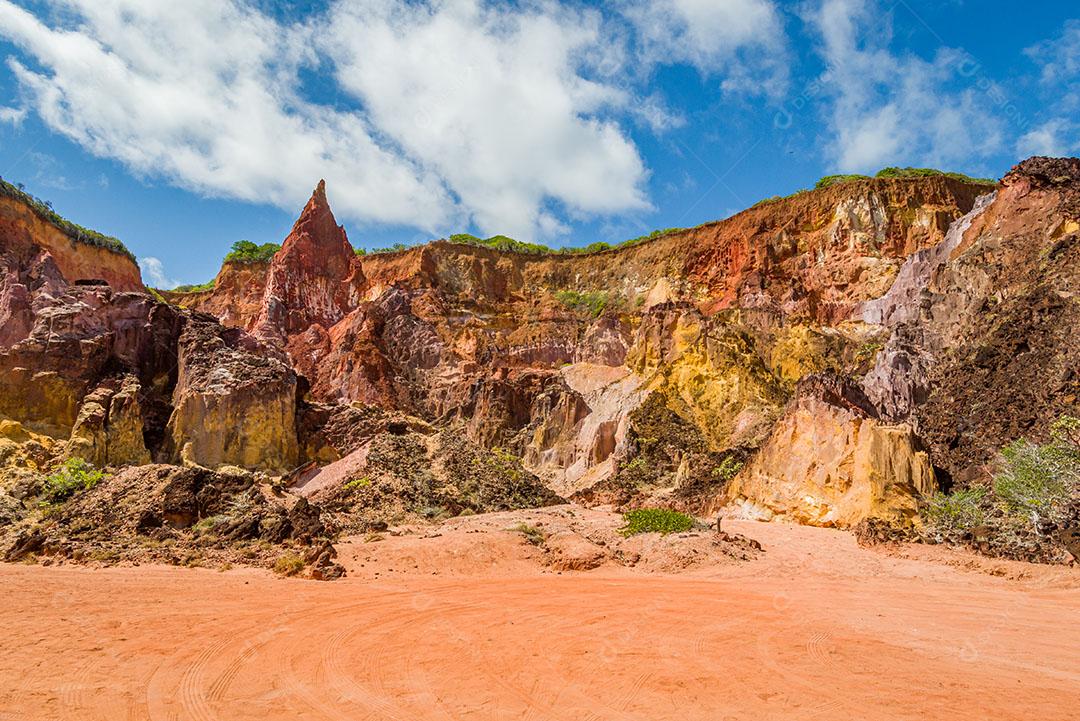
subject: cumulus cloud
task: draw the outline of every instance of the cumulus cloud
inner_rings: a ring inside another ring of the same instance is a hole
[[[539,228],[556,229],[560,226],[550,211],[552,201],[574,213],[607,213],[648,208],[642,188],[646,170],[635,146],[614,121],[602,119],[604,112],[628,104],[626,91],[586,77],[593,50],[601,43],[599,14],[546,5],[539,9],[522,9],[467,0],[411,4],[388,0],[342,0],[334,5],[327,23],[319,32],[321,50],[334,59],[337,83],[365,106],[372,122],[409,156],[418,158],[444,180],[482,229],[530,237]]]
[[[774,0],[612,0],[599,10],[557,0],[505,4],[480,0],[330,0],[324,10],[296,21],[264,13],[261,0],[186,0],[172,3],[131,0],[0,0],[0,34],[20,49],[7,63],[22,94],[21,108],[0,108],[0,122],[19,122],[30,109],[47,125],[98,156],[117,160],[138,176],[161,179],[199,193],[298,208],[317,179],[325,176],[334,207],[343,218],[363,223],[406,225],[434,234],[475,223],[482,231],[509,233],[525,239],[565,233],[567,220],[648,210],[648,171],[624,123],[663,133],[686,123],[658,94],[647,90],[638,68],[689,62],[731,90],[777,92],[786,77],[782,23]]]
[[[1003,129],[990,94],[972,81],[970,58],[958,50],[943,47],[929,60],[910,54],[895,54],[891,49],[891,29],[883,10],[872,0],[823,0],[807,18],[820,37],[820,50],[828,68],[820,80],[830,103],[828,111],[831,139],[827,148],[835,165],[843,171],[864,171],[895,163],[946,165],[986,157],[1002,147]]]
[[[8,63],[29,106],[52,128],[99,156],[118,160],[137,174],[161,178],[202,194],[300,207],[317,178],[326,177],[334,206],[343,217],[363,222],[401,224],[436,233],[474,221],[485,231],[517,233],[522,238],[562,231],[561,215],[635,211],[649,207],[643,187],[648,174],[633,142],[612,117],[635,107],[628,92],[605,80],[596,63],[619,53],[600,40],[599,13],[566,9],[552,3],[518,8],[474,1],[334,0],[326,14],[291,25],[262,13],[250,0],[187,0],[181,3],[148,3],[137,0],[44,0],[50,11],[35,14],[9,0],[0,0],[0,33],[23,51]],[[340,96],[331,103],[310,98],[303,80],[315,74],[336,76]],[[648,114],[659,124],[667,122],[655,106]],[[13,110],[0,119],[19,119]]]
[[[779,11],[772,0],[626,0],[620,4],[622,11],[635,27],[643,57],[647,64],[682,62],[691,64],[706,74],[724,73],[723,88],[735,91],[762,90],[775,95],[784,90],[787,78],[784,33]]]
[[[1080,20],[1074,19],[1065,23],[1059,36],[1046,40],[1026,49],[1025,53],[1041,66],[1040,79],[1044,85],[1057,85],[1069,82],[1080,76]]]
[[[5,122],[15,125],[19,125],[25,118],[28,112],[26,108],[0,107],[0,122]]]
[[[166,289],[171,289],[181,285],[176,281],[170,278],[166,273],[162,261],[156,257],[148,256],[139,259],[138,263],[141,271],[144,277],[144,282],[148,282],[151,287]]]
[[[52,27],[7,0],[0,0],[0,31],[40,65],[41,72],[12,59],[9,64],[31,104],[47,125],[100,156],[117,159],[138,174],[164,177],[196,192],[295,207],[303,203],[315,180],[325,174],[345,215],[366,221],[407,222],[430,228],[446,222],[451,210],[448,193],[439,180],[415,163],[378,145],[364,117],[305,102],[297,92],[297,68],[311,60],[302,29],[284,27],[243,4],[219,0],[187,0],[181,3],[148,3],[131,0],[54,0],[51,4],[77,19],[69,27]]]
[[[1039,70],[1039,81],[1038,91],[1042,98],[1045,115],[1051,118],[1021,137],[1017,144],[1018,153],[1023,156],[1038,154],[1060,156],[1076,152],[1080,146],[1080,126],[1071,119],[1080,108],[1080,47],[1080,20],[1070,20],[1065,23],[1060,34],[1029,47],[1023,52],[1035,62]]]

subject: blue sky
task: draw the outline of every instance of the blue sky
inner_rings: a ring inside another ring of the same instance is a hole
[[[507,2],[396,0],[184,0],[0,0],[0,175],[46,199],[71,220],[121,238],[145,263],[146,280],[162,286],[212,278],[232,241],[281,242],[318,179],[327,178],[330,201],[354,244],[368,248],[421,241],[455,232],[502,233],[561,246],[620,240],[665,227],[687,226],[727,216],[764,197],[792,192],[834,172],[872,172],[886,165],[932,166],[996,178],[1028,154],[1078,154],[1080,137],[1080,10],[1074,2],[1007,3],[994,0],[650,0]]]

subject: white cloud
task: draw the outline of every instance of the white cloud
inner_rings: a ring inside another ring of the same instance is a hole
[[[1053,85],[1070,81],[1080,75],[1080,20],[1073,19],[1065,22],[1060,36],[1039,43],[1025,50],[1026,54],[1042,66],[1040,79],[1044,84]]]
[[[618,5],[635,27],[645,62],[666,64],[685,62],[708,74],[724,72],[726,76],[722,84],[726,90],[762,90],[775,95],[786,87],[787,69],[783,25],[773,0],[625,0]]]
[[[290,209],[301,206],[316,179],[325,175],[343,214],[366,221],[405,222],[429,228],[446,222],[453,209],[439,180],[410,161],[380,147],[363,118],[306,102],[297,93],[297,68],[308,59],[303,28],[283,27],[246,6],[222,0],[188,0],[178,3],[148,3],[131,0],[54,0],[52,4],[77,15],[78,25],[55,29],[7,0],[0,0],[0,31],[47,70],[40,73],[13,59],[9,64],[32,105],[48,126],[100,156],[117,159],[140,175],[163,176],[181,186],[207,194],[273,203]]]
[[[599,38],[599,13],[567,10],[551,3],[518,9],[461,0],[407,3],[402,0],[335,0],[326,16],[287,25],[259,12],[249,0],[186,0],[181,3],[149,3],[138,0],[45,0],[52,11],[36,15],[7,0],[0,0],[0,32],[34,62],[10,58],[10,67],[32,109],[51,127],[99,156],[116,159],[140,176],[159,177],[202,194],[271,203],[290,210],[301,206],[317,178],[325,177],[336,211],[345,218],[363,222],[406,224],[434,234],[475,221],[484,231],[516,233],[523,238],[563,230],[560,214],[608,214],[649,208],[643,188],[647,172],[634,144],[611,117],[632,110],[631,94],[606,81],[586,79],[606,72],[597,66],[620,53]],[[325,105],[305,95],[303,70],[334,71],[343,89],[361,102]]]
[[[1024,158],[1037,155],[1046,156],[1065,156],[1075,151],[1080,145],[1078,141],[1078,126],[1065,118],[1056,118],[1048,121],[1020,137],[1017,142],[1017,155]]]
[[[827,151],[840,171],[873,171],[886,164],[915,164],[948,165],[973,162],[988,156],[1001,147],[1003,130],[990,94],[964,73],[968,59],[962,52],[947,48],[940,49],[931,60],[890,51],[891,33],[888,17],[873,0],[824,0],[807,18],[821,38],[821,53],[828,67],[821,79],[829,102],[830,141]]]
[[[545,5],[539,10],[484,6],[474,0],[408,4],[390,0],[339,0],[318,34],[321,49],[334,59],[338,84],[362,102],[374,124],[411,157],[418,158],[447,182],[483,231],[530,237],[539,229],[556,227],[544,200],[554,201],[572,212],[599,213],[644,209],[649,205],[641,189],[646,171],[636,148],[613,121],[602,119],[604,112],[627,105],[627,92],[585,77],[592,51],[601,44],[598,14]]]
[[[0,107],[0,122],[10,123],[14,125],[19,125],[25,118],[28,112],[27,108]]]
[[[148,281],[150,286],[161,289],[171,289],[181,285],[176,281],[168,277],[165,271],[164,266],[161,260],[155,257],[141,257],[138,262],[141,271],[144,276],[144,282]]]
[[[1055,113],[1066,113],[1075,114],[1080,108],[1080,56],[1080,20],[1070,20],[1065,23],[1060,34],[1056,37],[1045,40],[1028,48],[1024,51],[1040,68],[1040,88],[1045,98],[1045,105]]]

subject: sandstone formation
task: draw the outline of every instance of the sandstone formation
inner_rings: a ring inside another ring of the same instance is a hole
[[[6,296],[6,286],[22,284],[26,279],[19,272],[35,274],[45,265],[52,265],[58,275],[70,283],[99,280],[105,282],[117,291],[144,291],[138,264],[130,257],[103,247],[77,241],[54,224],[42,218],[22,200],[0,193],[0,235],[3,239],[4,258],[0,267],[4,285],[0,287],[0,297]],[[3,311],[11,312],[8,303],[4,303]],[[3,328],[3,314],[0,312],[0,328]],[[0,341],[4,334],[0,330]]]
[[[283,473],[297,466],[298,446],[296,427],[296,377],[288,365],[259,343],[239,330],[222,328],[214,319],[192,314],[187,320],[177,342],[177,381],[173,393],[173,411],[167,429],[166,458],[186,464],[215,468],[225,465],[279,473]]]
[[[941,485],[984,477],[995,449],[1020,435],[1045,433],[1050,420],[1077,408],[1080,354],[1077,302],[1080,160],[1030,159],[1013,170],[996,189],[943,176],[852,181],[760,204],[728,219],[598,253],[533,254],[441,241],[395,252],[357,256],[330,208],[321,182],[270,263],[226,263],[210,290],[157,297],[145,292],[124,256],[101,259],[101,273],[14,207],[5,206],[0,236],[0,422],[11,422],[7,456],[44,467],[65,455],[112,467],[156,462],[208,469],[237,467],[281,477],[297,492],[332,507],[343,527],[406,516],[495,509],[570,498],[586,504],[661,504],[703,514],[731,504],[739,512],[823,525],[849,526],[868,518],[908,522],[923,496]]]
[[[835,376],[809,376],[800,383],[795,397],[772,431],[770,438],[750,463],[726,489],[724,501],[732,504],[741,515],[768,519],[780,515],[807,525],[850,527],[865,519],[909,520],[917,514],[919,498],[936,490],[934,475],[927,453],[919,449],[918,441],[909,425],[884,425],[863,393]]]

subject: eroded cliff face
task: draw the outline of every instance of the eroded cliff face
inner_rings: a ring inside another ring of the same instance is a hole
[[[54,225],[44,220],[22,201],[0,194],[0,236],[3,240],[3,264],[0,268],[5,284],[24,284],[26,280],[32,284],[44,279],[39,275],[46,260],[52,267],[51,271],[68,283],[97,280],[104,281],[117,291],[140,291],[144,290],[138,265],[129,257],[103,247],[99,247],[74,240]],[[9,312],[10,299],[0,305]],[[0,300],[5,298],[4,286],[0,286]],[[25,275],[20,278],[19,268]],[[0,316],[0,329],[4,320]]]
[[[985,476],[997,449],[1019,437],[1044,438],[1050,423],[1065,414],[1076,415],[1080,388],[1080,159],[1032,158],[1006,175],[997,194],[984,200],[978,213],[931,256],[908,261],[925,266],[891,302],[894,310],[885,321],[891,335],[863,385],[890,419],[909,421],[928,444],[936,466],[961,484]]]
[[[362,403],[407,412],[437,425],[456,423],[479,445],[509,449],[560,494],[624,499],[682,493],[688,507],[714,506],[721,484],[705,465],[736,451],[743,458],[768,441],[801,377],[823,371],[866,372],[867,348],[886,331],[855,316],[862,304],[886,294],[909,254],[939,245],[952,222],[972,209],[981,188],[945,178],[860,181],[767,203],[728,219],[630,247],[587,255],[526,255],[438,241],[406,251],[356,258],[331,213],[321,183],[269,268],[243,275],[224,267],[213,292],[185,298],[185,304],[210,312],[281,350],[304,381],[308,403]],[[665,468],[636,495],[628,486],[642,487],[641,474],[623,472],[642,452],[644,438],[631,432],[631,415],[648,400],[694,431],[694,451],[682,439],[667,445]]]
[[[382,447],[381,436],[411,435],[431,464],[441,457],[424,438],[448,431],[494,456],[515,458],[558,495],[589,503],[662,503],[697,512],[718,510],[844,527],[870,517],[906,520],[937,481],[974,473],[1000,444],[1027,432],[1039,433],[1054,414],[1076,408],[1077,360],[1077,162],[1034,160],[1018,166],[997,191],[942,177],[856,181],[763,204],[731,218],[636,245],[593,254],[526,255],[439,241],[404,251],[357,258],[327,203],[321,183],[270,264],[224,266],[212,291],[169,297],[182,308],[104,286],[75,286],[39,251],[4,252],[9,281],[0,290],[0,414],[101,463],[142,462],[144,451],[158,461],[211,467],[234,465],[280,474],[305,464],[342,484],[369,467],[363,447]],[[1037,409],[1009,416],[1013,392]],[[141,422],[144,446],[132,442]]]
[[[163,303],[144,292],[117,290],[104,281],[69,280],[48,249],[33,242],[37,239],[19,234],[4,238],[3,262],[7,265],[8,322],[0,347],[0,417],[16,423],[28,434],[26,442],[41,445],[37,438],[48,437],[54,458],[80,458],[100,467],[145,464],[154,459],[164,462],[214,467],[229,465],[281,473],[295,466],[297,458],[296,407],[296,377],[282,354],[238,329],[226,329],[214,318]],[[46,465],[45,459],[37,459],[34,467]]]
[[[917,517],[919,498],[936,490],[932,466],[910,426],[903,424],[890,425],[881,421],[874,406],[859,388],[834,375],[806,376],[766,443],[726,489],[716,506],[730,505],[741,516],[770,520],[778,515],[808,525],[850,527],[869,517],[904,523]]]

